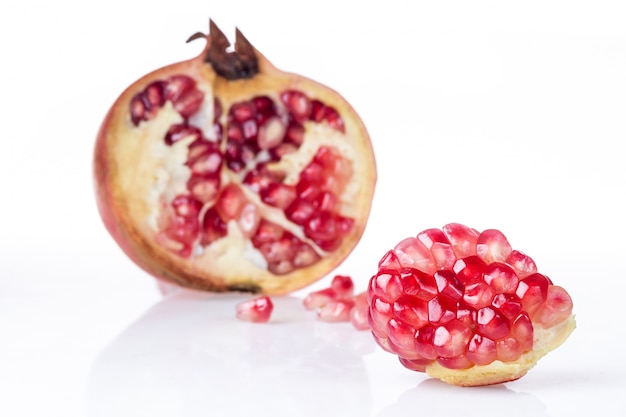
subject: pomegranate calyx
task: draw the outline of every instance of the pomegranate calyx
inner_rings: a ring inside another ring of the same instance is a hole
[[[197,33],[191,36],[187,42],[203,37],[210,39],[210,45],[206,53],[205,62],[210,63],[215,72],[220,76],[229,80],[247,79],[252,78],[259,73],[259,69],[258,60],[254,48],[240,31],[236,29],[236,37],[234,46],[234,50],[227,50],[231,46],[229,41],[225,35],[211,19],[209,37],[201,33]]]

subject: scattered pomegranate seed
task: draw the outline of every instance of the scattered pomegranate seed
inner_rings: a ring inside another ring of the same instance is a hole
[[[274,306],[271,300],[268,296],[261,296],[250,300],[243,301],[236,305],[236,317],[243,321],[258,323],[265,323],[269,321]]]

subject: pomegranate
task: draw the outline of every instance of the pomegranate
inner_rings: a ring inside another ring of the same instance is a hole
[[[400,242],[380,260],[377,273],[371,278],[368,289],[369,321],[373,337],[383,349],[399,356],[400,362],[407,368],[426,373],[453,385],[470,386],[494,384],[519,379],[543,356],[564,342],[575,327],[572,300],[566,291],[537,270],[535,262],[522,252],[513,249],[501,231],[491,229],[480,232],[460,224],[449,224],[440,229],[429,229]]]
[[[189,39],[205,38],[207,45],[198,57],[164,67],[146,75],[127,88],[114,103],[103,122],[97,137],[94,162],[97,203],[106,228],[127,255],[140,266],[157,278],[183,286],[210,291],[245,291],[269,294],[284,294],[303,287],[324,276],[346,258],[362,236],[370,210],[376,179],[376,165],[368,133],[357,113],[337,92],[307,78],[278,70],[237,30],[233,51],[225,36],[211,20],[209,35],[196,34]]]

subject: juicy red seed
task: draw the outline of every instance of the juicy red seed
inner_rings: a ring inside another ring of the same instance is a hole
[[[303,299],[303,304],[306,310],[314,310],[324,306],[333,300],[337,299],[337,294],[335,290],[331,288],[325,288],[320,290],[314,291],[310,293]]]
[[[244,142],[244,133],[241,124],[232,122],[227,125],[226,135],[229,141],[239,144]]]
[[[218,174],[221,168],[223,160],[222,154],[218,151],[213,151],[209,150],[209,151],[189,161],[187,164],[191,170],[192,175],[211,175]]]
[[[264,323],[268,322],[273,310],[273,304],[270,298],[266,296],[262,296],[251,300],[244,301],[236,305],[236,317],[240,320],[257,323]]]
[[[369,330],[368,315],[368,306],[367,293],[363,292],[355,296],[354,300],[355,304],[350,313],[350,321],[354,327],[358,330]]]
[[[352,297],[354,290],[354,285],[353,281],[351,277],[346,275],[335,275],[331,282],[331,287],[336,293],[338,297]]]
[[[194,89],[185,93],[173,101],[173,107],[179,114],[185,118],[189,117],[196,113],[200,108],[204,99],[204,94],[201,90]]]
[[[263,219],[261,219],[257,231],[252,240],[254,246],[258,247],[265,243],[277,241],[277,240],[281,239],[285,232],[283,228],[276,224]]]
[[[315,205],[306,201],[301,199],[297,199],[294,203],[289,206],[285,212],[287,218],[297,225],[303,225],[317,210]]]
[[[492,305],[506,317],[511,320],[515,318],[522,310],[522,304],[520,299],[516,295],[512,294],[498,294],[493,298]]]
[[[516,294],[522,301],[523,310],[527,312],[532,317],[537,310],[545,301],[547,297],[548,288],[551,282],[546,276],[539,273],[535,273],[520,281],[517,289]]]
[[[491,303],[495,294],[494,290],[490,286],[484,282],[477,282],[465,286],[464,290],[463,299],[464,303],[471,307],[476,309],[484,307],[491,305]]]
[[[496,354],[498,359],[504,362],[510,362],[518,360],[521,356],[523,352],[521,344],[515,338],[511,337],[507,337],[500,340],[496,342]]]
[[[238,219],[244,207],[248,201],[243,192],[237,185],[229,184],[221,191],[219,199],[214,207],[223,219],[227,220]]]
[[[321,101],[317,100],[312,100],[311,103],[311,113],[309,118],[313,121],[318,123],[323,121],[325,114],[325,109],[326,107]]]
[[[278,182],[283,182],[285,175],[284,173],[268,169],[261,165],[257,165],[256,167],[247,173],[243,181],[246,186],[253,191],[259,193],[273,183]]]
[[[257,142],[260,149],[271,149],[281,144],[285,135],[285,126],[282,120],[276,116],[272,116],[260,127],[257,138]]]
[[[256,115],[256,108],[253,102],[244,102],[236,103],[232,105],[229,111],[229,115],[236,121],[241,123],[248,120],[254,119]]]
[[[281,261],[289,261],[295,256],[299,241],[294,236],[289,233],[285,233],[282,238],[276,241],[265,243],[258,248],[268,262],[273,263]]]
[[[173,75],[166,80],[165,88],[164,91],[166,100],[176,101],[185,94],[195,89],[196,83],[194,79],[185,75]]]
[[[194,126],[189,125],[184,123],[175,124],[170,127],[167,132],[164,139],[165,143],[170,146],[175,143],[185,138],[192,137],[194,141],[202,139],[202,133],[200,129]]]
[[[276,111],[274,103],[270,97],[266,96],[257,96],[252,99],[252,102],[257,112],[257,116],[260,114],[275,114]]]
[[[519,279],[512,268],[504,263],[495,262],[488,265],[485,270],[483,277],[486,283],[492,287],[496,293],[505,293],[514,294],[516,291],[519,283]]]
[[[520,279],[523,279],[532,274],[537,273],[537,267],[534,261],[530,257],[519,251],[513,250],[509,256],[506,260],[506,263],[512,267]]]
[[[307,120],[311,112],[311,102],[309,98],[303,93],[299,91],[293,90],[289,90],[284,92],[280,96],[280,98],[290,114],[297,120]]]
[[[510,322],[500,313],[492,307],[485,307],[477,310],[477,332],[484,336],[491,338],[493,340],[497,340],[508,335],[510,330]]]
[[[243,135],[244,138],[248,140],[256,140],[258,132],[258,128],[257,124],[255,120],[247,120],[241,123],[241,127]]]
[[[439,356],[434,346],[435,332],[435,328],[431,325],[426,325],[420,329],[416,332],[415,343],[416,352],[426,359],[434,360]]]
[[[448,239],[440,229],[433,228],[424,231],[418,234],[417,238],[431,253],[437,269],[451,269],[456,259],[451,245]]]
[[[247,237],[251,237],[255,235],[258,229],[261,220],[260,216],[259,209],[256,205],[252,203],[247,203],[242,209],[237,222],[243,234]]]
[[[187,153],[188,160],[187,165],[191,164],[198,158],[206,154],[211,153],[219,153],[219,149],[216,143],[212,142],[202,139],[197,139],[189,144],[188,149],[188,155]]]
[[[300,124],[295,122],[291,122],[287,127],[284,134],[284,139],[295,145],[299,147],[303,143],[304,139],[305,131],[304,127]]]
[[[569,295],[562,287],[556,285],[552,285],[548,287],[546,301],[536,314],[537,321],[547,328],[551,327],[561,322],[566,319],[571,315],[573,306],[572,301]]]
[[[389,321],[393,316],[392,305],[383,299],[376,297],[372,297],[371,307],[369,313],[369,322],[374,334],[383,335],[386,339],[387,335],[387,325]]]
[[[476,250],[478,256],[486,263],[499,262],[505,262],[512,252],[512,247],[502,232],[494,229],[489,229],[484,231],[477,237]]]
[[[452,358],[438,357],[437,361],[440,365],[449,369],[466,369],[472,367],[473,363],[464,355],[460,355]]]
[[[196,240],[200,229],[198,219],[194,217],[173,216],[169,226],[166,231],[168,236],[174,240],[183,243],[191,244]]]
[[[393,304],[393,308],[394,316],[400,320],[416,328],[420,328],[429,323],[429,316],[428,301],[407,295],[401,295]]]
[[[271,183],[260,192],[261,200],[268,205],[284,209],[288,208],[295,200],[297,196],[296,187],[278,183]]]
[[[201,244],[208,245],[214,242],[214,241],[227,235],[227,225],[222,219],[214,208],[210,208],[204,215],[202,225],[202,229]]]
[[[309,266],[317,262],[321,259],[320,255],[309,245],[303,242],[301,242],[292,261],[295,268],[305,267]]]
[[[284,275],[289,273],[296,269],[291,260],[287,259],[278,261],[274,262],[268,262],[268,271],[275,275]]]
[[[316,185],[322,184],[324,180],[325,175],[323,166],[320,164],[315,162],[311,162],[301,171],[300,176],[300,182],[304,182]]]
[[[213,175],[192,175],[187,182],[187,188],[192,195],[198,200],[204,203],[210,202],[218,195],[220,186],[220,180],[219,176]]]
[[[476,283],[483,281],[483,275],[486,268],[486,264],[481,259],[476,256],[470,256],[465,258],[459,259],[455,262],[452,269],[456,274],[459,281],[464,285]]]
[[[436,328],[433,339],[433,347],[438,356],[449,358],[456,357],[465,353],[467,345],[473,334],[472,330],[461,322],[455,320],[447,323]]]
[[[434,261],[430,252],[417,238],[409,237],[398,243],[394,248],[394,250],[400,261],[403,266],[408,266],[416,268],[427,273],[431,273],[435,272],[435,266]]]
[[[496,343],[491,339],[476,333],[470,341],[467,348],[466,357],[476,365],[486,365],[495,361],[498,357]]]
[[[415,339],[416,329],[392,317],[388,323],[387,331],[392,349],[398,353],[405,351],[414,351],[415,347]]]
[[[404,291],[401,277],[399,273],[395,271],[381,271],[372,278],[370,286],[375,295],[388,301],[393,302],[403,295]],[[413,284],[417,287],[417,281]]]
[[[153,108],[160,107],[165,103],[164,90],[164,82],[160,81],[155,81],[147,86],[144,91],[144,99],[149,108]]]
[[[327,106],[325,109],[324,120],[328,123],[330,127],[343,133],[345,132],[345,126],[343,120],[340,116],[338,112],[334,108]]]
[[[454,252],[457,258],[461,258],[476,255],[476,246],[479,233],[474,229],[472,229],[464,225],[456,223],[450,223],[441,228],[443,232],[451,243]]]
[[[179,195],[173,199],[171,204],[174,209],[175,213],[179,216],[186,217],[197,217],[202,209],[202,203],[196,199],[188,195]]]
[[[457,303],[450,299],[444,296],[439,296],[428,301],[428,313],[429,321],[433,324],[441,324],[449,322],[455,319],[457,315]]]
[[[142,93],[138,93],[131,99],[130,106],[130,114],[132,123],[136,126],[142,121],[147,119],[146,114],[146,110],[147,112],[146,106],[142,97]]]
[[[437,285],[438,292],[444,296],[456,301],[460,300],[463,296],[463,286],[458,280],[453,272],[449,270],[441,270],[436,272],[433,276]]]
[[[395,270],[401,268],[400,262],[397,256],[393,250],[390,250],[382,257],[378,264],[378,268],[381,270],[385,269],[391,269]]]
[[[330,322],[346,322],[350,321],[350,315],[351,311],[355,304],[352,299],[341,299],[339,300],[333,300],[328,303],[317,310],[317,316],[321,321]]]

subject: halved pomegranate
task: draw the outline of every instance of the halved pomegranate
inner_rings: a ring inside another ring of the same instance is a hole
[[[543,356],[564,342],[575,327],[572,300],[565,290],[537,271],[536,262],[521,252],[513,249],[501,231],[492,229],[481,232],[454,222],[439,229],[430,229],[400,242],[380,260],[377,274],[372,277],[368,288],[369,322],[374,338],[383,349],[398,355],[402,364],[409,369],[423,372],[454,385],[471,386],[500,383],[521,378]]]
[[[155,277],[189,287],[214,291],[238,290],[274,294],[286,293],[302,287],[324,276],[346,258],[360,239],[369,215],[376,179],[375,159],[366,128],[353,108],[336,92],[307,78],[278,70],[237,31],[233,51],[224,34],[210,21],[210,35],[195,35],[189,39],[206,38],[206,47],[199,57],[156,70],[133,83],[114,103],[100,128],[95,149],[95,175],[98,206],[105,225],[113,237],[130,258]]]

